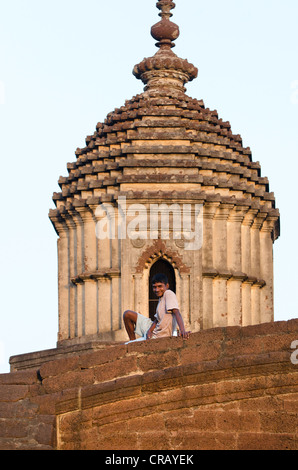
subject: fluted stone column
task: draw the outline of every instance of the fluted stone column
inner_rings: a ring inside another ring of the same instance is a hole
[[[190,290],[191,286],[190,285],[190,275],[187,273],[181,273],[181,282],[179,278],[180,277],[176,272],[176,289],[180,291],[180,294],[178,300],[180,305],[181,313],[183,317],[186,328],[190,328],[192,322],[191,313],[191,308],[190,299],[191,295]]]
[[[258,213],[252,225],[251,230],[251,275],[257,278],[260,278],[260,229],[266,216],[266,214]]]
[[[242,285],[245,275],[242,271],[242,222],[248,209],[247,207],[239,206],[235,206],[229,216],[227,223],[227,264],[228,268],[233,274],[228,283],[228,325],[231,326],[237,325],[242,326]]]
[[[202,256],[203,276],[202,297],[203,295],[202,306],[203,311],[202,315],[203,329],[212,328],[213,326],[213,280],[216,275],[215,269],[212,269],[213,265],[213,248],[214,238],[213,229],[213,218],[220,204],[219,202],[210,203],[206,202],[203,208],[203,218],[204,226],[203,239]]]
[[[248,275],[250,275],[251,271],[251,252],[252,248],[251,233],[251,228],[258,211],[257,209],[249,209],[244,218],[242,224],[242,230],[241,251],[242,271]]]
[[[270,322],[274,320],[274,311],[273,307],[274,303],[273,280],[273,246],[272,235],[276,218],[268,216],[263,225],[260,232],[260,250],[261,248],[260,262],[261,278],[266,280],[266,285],[262,288],[260,296],[261,298],[260,300],[262,312],[262,322]]]
[[[203,329],[213,328],[213,313],[214,309],[213,298],[213,281],[217,273],[212,272],[208,273],[205,269],[203,280],[203,290],[202,294],[203,298],[202,300],[203,310]]]
[[[51,218],[55,224],[55,227],[59,235],[57,243],[58,255],[58,295],[59,317],[59,324],[58,341],[64,340],[68,339],[70,334],[69,329],[69,286],[70,282],[69,269],[69,239],[67,226],[61,217]]]
[[[213,281],[213,324],[215,327],[222,326],[226,326],[228,322],[228,302],[227,281],[231,276],[227,268],[227,220],[232,206],[227,204],[221,204],[214,217],[213,224],[213,232],[214,236],[213,249],[213,260],[214,268],[218,271],[218,275]]]
[[[242,325],[245,326],[252,324],[252,298],[251,300],[252,293],[251,291],[254,280],[251,277],[251,266],[252,262],[251,255],[252,244],[251,233],[251,228],[258,211],[257,209],[250,208],[246,214],[244,218],[242,223],[241,246],[241,258],[242,272],[246,275],[246,279],[244,281],[242,285]]]
[[[76,272],[74,276],[76,278],[75,282],[76,288],[76,298],[75,321],[75,326],[74,337],[82,337],[84,334],[84,304],[83,299],[84,283],[77,280],[77,276],[83,273],[84,269],[83,265],[84,253],[84,245],[83,241],[84,237],[84,231],[83,222],[78,212],[72,210],[70,213],[76,226],[76,244],[75,248],[76,256]]]
[[[143,283],[144,285],[143,279],[143,275],[138,273],[134,273],[136,274],[133,274],[134,284],[134,310],[137,312],[145,314],[145,312],[142,312],[143,298]]]
[[[122,325],[121,297],[121,239],[118,238],[117,229],[116,231],[115,239],[111,239],[111,270],[110,268],[109,273],[111,288],[112,314],[111,327],[112,331],[121,329]],[[115,226],[118,227],[119,221],[119,214],[117,210],[117,215],[116,222]]]
[[[111,279],[103,275],[98,278],[98,311],[99,325],[100,331],[106,332],[111,330],[111,307]],[[103,273],[108,271],[111,267],[112,262],[111,255],[112,250],[111,246],[112,244],[112,240],[108,238],[99,240],[98,246],[98,265]]]
[[[64,220],[68,230],[69,250],[69,276],[70,280],[77,276],[77,242],[76,225],[74,221],[71,216],[68,214],[64,216]],[[77,297],[76,286],[73,282],[69,282],[69,323],[68,327],[69,333],[69,337],[72,338],[75,336],[76,325]]]
[[[111,312],[112,316],[111,321],[111,331],[118,331],[121,327],[121,284],[120,273],[115,270],[113,273],[112,270],[109,274],[111,290]]]
[[[252,324],[258,324],[262,321],[261,320],[260,291],[261,284],[256,281],[252,284],[251,291],[251,316]]]
[[[97,316],[97,282],[88,276],[88,273],[96,272],[97,268],[97,243],[95,229],[95,222],[92,211],[82,207],[78,207],[77,210],[79,212],[84,224],[84,273],[81,275],[84,282],[84,291],[85,335],[97,333],[97,327],[98,323]]]
[[[251,277],[255,278],[251,290],[251,302],[252,320],[252,324],[256,324],[260,323],[261,314],[260,305],[260,289],[263,284],[259,282],[263,279],[261,275],[261,254],[260,235],[260,231],[267,214],[259,212],[256,217],[251,228]]]
[[[253,324],[252,319],[252,288],[254,281],[254,280],[248,277],[243,281],[242,288],[242,326],[247,326]]]
[[[100,332],[106,332],[111,331],[111,318],[112,314],[111,295],[111,280],[106,276],[103,275],[98,277],[97,295],[98,303],[98,320],[99,328]]]

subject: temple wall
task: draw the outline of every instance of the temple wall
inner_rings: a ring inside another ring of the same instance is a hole
[[[298,449],[298,365],[292,362],[293,355],[292,342],[298,340],[298,320],[253,326],[216,328],[192,334],[188,342],[178,338],[167,338],[128,345],[113,343],[107,344],[95,343],[79,347],[64,347],[54,350],[11,357],[11,367],[14,372],[0,375],[0,449],[88,449],[129,450],[148,449],[152,450],[241,449]]]

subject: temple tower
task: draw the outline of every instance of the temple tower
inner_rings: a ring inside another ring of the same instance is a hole
[[[58,344],[82,342],[94,339],[119,341],[127,338],[122,321],[123,310],[132,309],[149,316],[155,309],[150,286],[150,278],[155,271],[162,270],[168,273],[172,289],[176,291],[186,327],[194,331],[221,326],[258,324],[273,321],[273,244],[279,235],[279,213],[275,206],[274,194],[270,192],[268,179],[261,176],[260,163],[253,162],[250,148],[243,148],[241,136],[232,134],[230,123],[221,121],[216,112],[205,107],[203,101],[191,98],[186,93],[185,84],[197,77],[198,70],[186,60],[179,58],[172,50],[180,29],[170,20],[175,3],[169,0],[162,0],[157,3],[161,20],[150,30],[159,51],[135,66],[132,73],[145,84],[144,91],[110,113],[103,123],[98,123],[94,134],[86,138],[86,147],[76,151],[76,161],[67,165],[68,176],[59,178],[60,191],[52,196],[56,207],[49,214],[58,236],[59,333]]]

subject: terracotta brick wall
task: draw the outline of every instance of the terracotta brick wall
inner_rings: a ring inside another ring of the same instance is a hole
[[[53,448],[55,441],[55,423],[56,419],[52,409],[49,413],[44,405],[39,406],[40,383],[38,379],[36,371],[24,371],[8,374],[0,374],[0,450],[28,450],[32,449],[41,450],[48,450]],[[46,401],[46,397],[44,397],[44,404]]]
[[[46,363],[36,370],[0,375],[0,448],[109,449],[113,450],[148,449],[152,450],[221,449],[298,449],[298,366],[291,362],[291,343],[298,339],[298,319],[242,328],[238,327],[218,328],[193,334],[187,342],[177,337],[125,345],[111,345],[101,350],[66,356]]]

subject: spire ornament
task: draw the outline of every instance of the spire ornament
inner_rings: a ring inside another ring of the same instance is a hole
[[[176,4],[170,0],[162,0],[157,3],[156,7],[162,11],[158,15],[163,19],[151,28],[151,36],[159,42],[155,45],[162,49],[175,47],[175,45],[172,41],[176,40],[179,36],[180,33],[179,28],[176,24],[170,21],[170,19],[173,15],[170,11],[175,8]]]
[[[158,41],[156,45],[159,49],[153,57],[144,59],[142,62],[134,67],[133,74],[146,85],[144,91],[151,90],[159,91],[161,89],[166,90],[170,93],[177,92],[185,92],[184,84],[196,78],[198,73],[198,69],[194,65],[190,64],[187,60],[179,58],[171,49],[175,46],[174,42],[180,35],[179,27],[169,19],[173,16],[171,10],[175,8],[176,4],[170,0],[159,0],[156,5],[160,11],[159,15],[162,19],[151,28],[151,34],[154,39]]]

